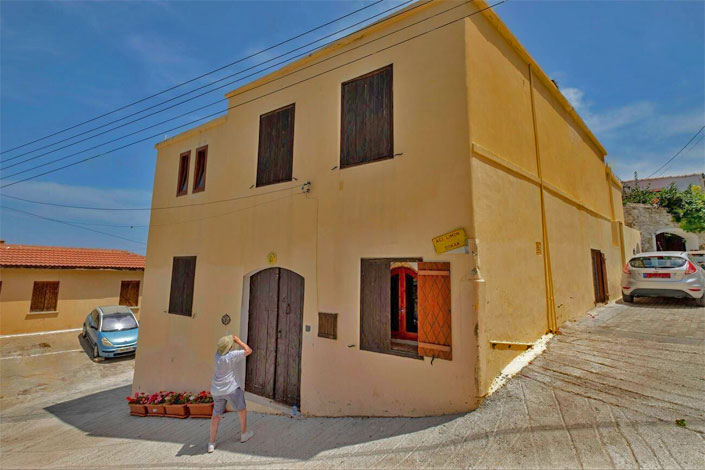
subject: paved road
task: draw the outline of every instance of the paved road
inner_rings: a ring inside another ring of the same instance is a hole
[[[610,305],[596,310],[578,322],[565,325],[543,354],[473,412],[462,415],[413,419],[386,418],[296,419],[280,416],[253,414],[250,425],[257,435],[244,445],[226,436],[236,436],[237,419],[227,415],[215,454],[204,454],[208,420],[128,417],[124,400],[130,389],[132,361],[92,363],[83,351],[59,352],[80,349],[76,333],[0,340],[2,390],[0,400],[0,467],[5,468],[279,468],[652,468],[705,468],[705,309],[684,301],[639,300],[636,305]],[[685,428],[674,423],[685,419]]]

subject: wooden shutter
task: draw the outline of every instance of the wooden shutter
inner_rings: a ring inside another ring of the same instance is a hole
[[[138,306],[140,281],[122,281],[121,286],[120,294],[119,305],[130,306]]]
[[[206,173],[208,146],[204,146],[196,149],[196,158],[194,176],[193,193],[201,192],[205,190]]]
[[[287,106],[260,116],[260,127],[256,187],[292,180],[295,104]]]
[[[349,81],[342,84],[341,99],[341,152],[340,167],[343,168],[393,157],[392,64],[383,68]]]
[[[174,257],[172,271],[171,287],[168,312],[188,316],[192,316],[192,308],[195,274],[196,260],[196,256],[186,256],[184,257]]]
[[[602,301],[605,302],[609,299],[609,294],[608,281],[606,269],[606,259],[604,253],[600,252],[600,267],[601,281]]]
[[[51,282],[34,282],[32,296],[30,306],[30,312],[39,312],[56,311],[58,300],[59,281],[53,281]]]
[[[179,196],[187,194],[188,188],[189,163],[190,159],[190,151],[181,154],[179,160],[179,165],[177,181],[177,196]]]
[[[450,262],[418,262],[418,355],[452,360],[451,339],[451,313]]]
[[[390,260],[368,260],[362,259],[361,264],[361,281],[360,288],[361,304],[360,349],[379,352],[388,352],[390,348],[391,333],[390,324],[390,310],[391,306],[390,293]]]
[[[44,300],[46,288],[46,283],[42,282],[34,282],[32,295],[30,308],[30,312],[39,312],[44,311]]]
[[[331,339],[337,339],[337,313],[331,313],[319,312],[318,331],[318,337],[326,338]]]

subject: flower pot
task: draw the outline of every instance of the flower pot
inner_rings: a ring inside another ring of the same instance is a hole
[[[187,418],[189,415],[189,410],[185,404],[173,404],[169,405],[164,405],[165,411],[165,416],[169,417],[180,418]]]
[[[189,403],[187,405],[189,412],[190,416],[196,418],[211,418],[213,411],[213,403]]]
[[[134,416],[142,416],[142,417],[146,416],[146,409],[145,405],[139,404],[128,404],[130,409],[130,414]]]
[[[164,416],[165,414],[165,410],[164,405],[148,404],[150,405],[146,405],[147,410],[147,414],[150,416]]]

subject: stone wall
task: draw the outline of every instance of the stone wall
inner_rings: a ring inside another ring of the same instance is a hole
[[[665,230],[677,234],[686,238],[687,249],[705,249],[705,232],[695,233],[691,233],[683,232],[665,208],[652,206],[647,204],[628,203],[624,208],[625,225],[636,229],[641,232],[641,252],[655,251],[654,238],[655,234]]]

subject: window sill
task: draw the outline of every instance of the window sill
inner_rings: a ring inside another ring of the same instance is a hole
[[[386,350],[364,349],[362,348],[359,350],[372,352],[397,356],[409,358],[413,359],[424,360],[423,356],[420,356],[416,353],[401,350],[397,350],[393,349]]]
[[[60,312],[56,310],[51,310],[53,311],[31,311],[27,314],[30,315],[40,315],[53,314],[57,314]]]

